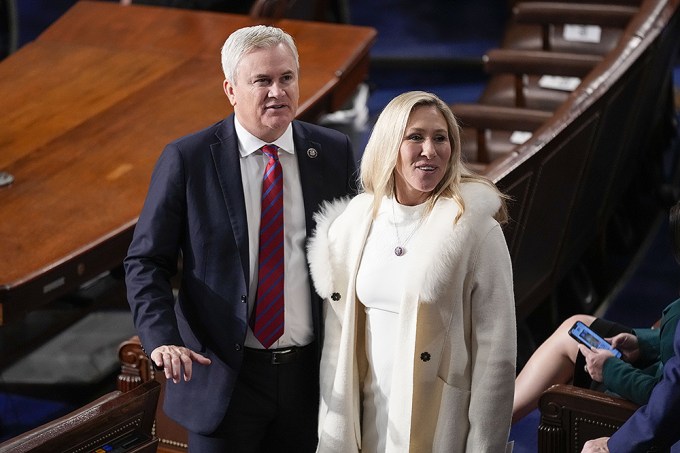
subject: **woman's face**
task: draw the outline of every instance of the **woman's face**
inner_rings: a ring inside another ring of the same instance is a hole
[[[400,147],[395,174],[395,186],[397,201],[404,205],[416,205],[425,202],[444,176],[451,154],[451,148],[446,119],[436,106],[416,106],[411,112]]]

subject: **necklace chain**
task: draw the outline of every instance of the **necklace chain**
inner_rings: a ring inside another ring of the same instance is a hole
[[[406,245],[420,227],[424,221],[425,217],[421,215],[419,220],[415,226],[411,231],[403,242],[402,242],[400,237],[398,223],[396,217],[395,211],[396,197],[392,197],[392,213],[393,223],[395,228],[395,232],[397,237],[397,245],[394,250],[395,256],[403,256],[406,252]]]

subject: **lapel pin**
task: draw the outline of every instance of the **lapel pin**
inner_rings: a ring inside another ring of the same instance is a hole
[[[308,157],[313,159],[317,157],[318,157],[318,153],[316,149],[314,148],[309,148],[307,151],[307,155]]]

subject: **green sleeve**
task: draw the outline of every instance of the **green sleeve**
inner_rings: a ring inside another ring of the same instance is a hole
[[[647,403],[652,390],[661,377],[661,365],[658,363],[644,370],[636,368],[630,364],[618,358],[612,357],[605,361],[603,372],[603,378],[605,387],[612,392],[639,405],[643,405]]]
[[[660,329],[642,328],[637,328],[633,330],[637,338],[640,350],[640,357],[639,361],[642,363],[657,361],[660,354]]]
[[[636,363],[639,367],[660,360],[663,364],[674,355],[673,342],[678,321],[680,318],[680,299],[668,305],[662,312],[659,328],[654,329],[648,328],[635,328],[634,332],[638,339],[640,350],[640,360]]]

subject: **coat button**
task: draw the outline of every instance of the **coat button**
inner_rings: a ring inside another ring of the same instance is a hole
[[[247,297],[244,295],[241,296],[241,301],[242,303],[246,303],[247,301]]]
[[[243,347],[239,344],[237,342],[234,346],[236,351],[240,351],[242,348]]]
[[[429,352],[424,352],[422,353],[421,353],[420,357],[423,362],[426,362],[430,360],[431,358],[431,356]]]
[[[314,148],[309,148],[307,151],[307,153],[308,157],[313,159],[317,157],[318,155],[318,153],[316,149]]]
[[[340,300],[341,296],[339,293],[335,292],[331,295],[331,299],[334,301],[336,301]]]

